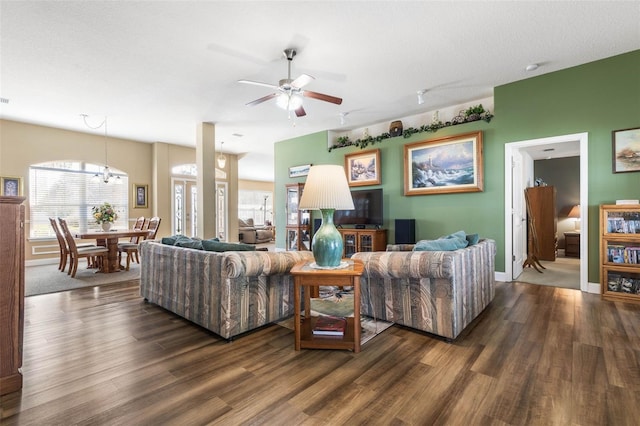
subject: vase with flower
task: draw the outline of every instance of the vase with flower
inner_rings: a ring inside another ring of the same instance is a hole
[[[111,204],[105,201],[102,205],[92,207],[92,213],[96,223],[100,225],[105,232],[110,230],[113,224],[118,217],[117,213]]]

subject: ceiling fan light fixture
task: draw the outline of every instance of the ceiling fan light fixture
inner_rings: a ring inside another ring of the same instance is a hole
[[[301,94],[297,93],[281,93],[277,98],[276,102],[278,106],[284,110],[293,111],[301,107],[303,102],[303,98]]]
[[[421,105],[425,103],[424,95],[427,91],[426,89],[422,89],[422,90],[417,91],[417,101],[418,105]]]

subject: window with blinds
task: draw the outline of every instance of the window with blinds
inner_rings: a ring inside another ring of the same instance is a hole
[[[56,237],[49,221],[50,217],[60,217],[66,219],[71,229],[82,230],[100,229],[100,225],[96,224],[92,214],[92,207],[108,202],[115,206],[118,216],[114,228],[128,228],[128,212],[129,188],[127,175],[115,169],[110,168],[115,178],[119,177],[120,184],[116,184],[113,178],[106,184],[101,178],[95,179],[96,173],[101,175],[103,167],[97,165],[79,162],[67,161],[69,162],[54,162],[32,165],[29,170],[29,198],[30,222],[30,238],[45,238]]]

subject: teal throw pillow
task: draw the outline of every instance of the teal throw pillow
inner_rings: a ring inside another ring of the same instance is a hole
[[[466,237],[467,242],[468,240],[469,246],[477,244],[479,241],[479,234],[467,234]]]
[[[203,249],[203,245],[201,240],[196,240],[188,238],[181,238],[176,241],[174,245],[178,247],[182,247],[196,249],[201,250]]]
[[[463,247],[460,247],[460,241],[456,239],[452,239],[442,238],[443,239],[431,240],[422,240],[417,242],[412,251],[452,251]]]
[[[227,243],[218,241],[210,240],[203,240],[202,243],[204,250],[216,252],[237,251],[255,251],[255,245],[246,244],[238,243],[240,244],[232,243]]]
[[[164,237],[161,239],[161,243],[167,245],[175,245],[175,243],[178,239],[179,238],[186,238],[182,235],[178,234],[179,235],[168,236],[170,237]]]

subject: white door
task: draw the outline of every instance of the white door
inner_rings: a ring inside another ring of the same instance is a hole
[[[512,215],[513,237],[512,245],[513,255],[513,264],[512,268],[513,274],[512,279],[516,279],[523,271],[523,265],[527,255],[526,248],[526,244],[527,220],[524,199],[524,191],[518,189],[523,188],[523,170],[522,157],[519,150],[514,150],[512,157],[512,179],[514,191],[512,191]]]
[[[197,236],[197,231],[196,227],[197,223],[197,186],[195,180],[183,179],[178,179],[174,178],[172,181],[172,191],[173,195],[172,200],[172,231],[173,235],[179,234],[191,237]]]
[[[228,227],[227,212],[228,208],[227,207],[228,203],[227,194],[227,182],[216,182],[216,213],[217,211],[216,223],[217,237],[222,241],[227,241],[227,231]]]

